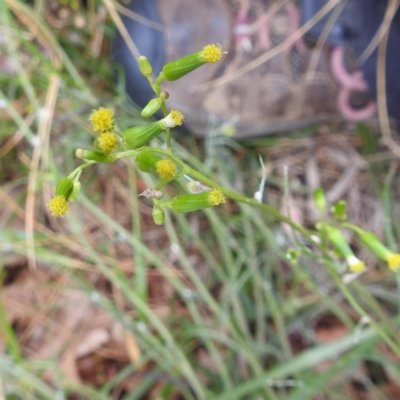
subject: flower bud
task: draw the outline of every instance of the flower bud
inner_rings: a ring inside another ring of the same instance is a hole
[[[163,68],[161,73],[161,77],[169,81],[174,81],[180,78],[201,66],[207,63],[214,63],[220,60],[223,53],[220,45],[211,44],[204,47],[202,51],[195,53],[189,55],[174,61],[166,64]]]
[[[382,244],[380,240],[371,232],[362,232],[358,231],[360,239],[364,245],[365,245],[371,250],[380,258],[384,260],[388,263],[389,268],[393,271],[397,271],[400,267],[400,254],[394,253],[392,251]]]
[[[137,149],[145,145],[153,138],[159,134],[164,130],[161,120],[142,126],[133,127],[126,130],[123,135],[123,138],[127,148],[132,149]]]
[[[399,270],[400,268],[400,254],[396,253],[391,253],[386,259],[387,262],[390,269],[395,272]]]
[[[66,215],[69,209],[68,206],[68,201],[72,194],[74,186],[74,182],[69,178],[62,178],[57,184],[56,188],[55,195],[47,204],[48,209],[50,210],[53,216],[58,217],[58,216],[63,217]]]
[[[152,152],[148,150],[142,150],[136,155],[135,162],[139,170],[149,173],[152,172],[156,172],[156,165],[158,161],[162,160],[161,158]]]
[[[182,125],[184,118],[183,114],[179,111],[175,110],[171,110],[171,111],[162,121],[161,119],[164,129],[171,128]]]
[[[346,240],[342,233],[339,229],[324,225],[325,230],[327,234],[328,239],[339,253],[345,258],[351,272],[359,273],[365,270],[365,264],[355,256],[349,245]]]
[[[392,252],[382,244],[380,240],[371,232],[364,232],[359,234],[360,239],[364,245],[365,245],[370,249],[379,257],[385,260],[388,256]]]
[[[145,118],[147,118],[151,116],[159,110],[161,106],[162,102],[163,101],[159,98],[157,98],[150,100],[150,101],[144,108],[141,113],[141,115]]]
[[[182,124],[184,117],[182,113],[176,110],[171,110],[171,112],[164,118],[160,120],[146,125],[134,127],[128,129],[124,132],[123,137],[127,148],[132,149],[137,149],[145,145],[153,138],[165,130]]]
[[[155,206],[152,212],[152,214],[153,220],[156,225],[163,225],[165,221],[165,212],[161,207]]]
[[[56,188],[55,195],[60,195],[64,196],[66,200],[68,200],[73,191],[74,185],[72,179],[68,178],[62,178],[57,184]]]
[[[353,255],[349,255],[351,256],[346,257],[346,261],[348,265],[350,271],[356,273],[360,273],[364,271],[366,267],[365,268],[365,263],[359,259],[355,256]]]
[[[96,161],[102,163],[112,163],[116,161],[117,160],[117,156],[115,153],[105,154],[101,152],[97,151],[78,149],[77,149],[75,155],[76,153],[76,157],[81,159],[86,160]]]
[[[175,165],[170,159],[166,158],[162,158],[158,156],[149,150],[141,150],[136,156],[135,162],[139,170],[149,173],[157,173],[161,179],[170,180],[174,177],[175,173]]]
[[[174,198],[171,202],[171,207],[175,212],[180,213],[185,213],[189,212],[203,209],[215,206],[225,202],[225,197],[219,189],[213,189],[213,190],[206,192],[195,194],[190,194],[180,195]]]
[[[138,59],[138,63],[141,74],[146,77],[151,77],[152,73],[152,67],[150,63],[147,58],[148,57],[142,56],[141,55]]]
[[[47,206],[53,216],[58,217],[58,216],[63,217],[67,214],[69,210],[68,203],[67,199],[62,195],[55,195],[47,204]]]

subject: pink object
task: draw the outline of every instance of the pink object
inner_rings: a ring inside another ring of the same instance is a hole
[[[246,49],[251,49],[251,45],[250,36],[252,33],[252,29],[249,23],[248,14],[247,16],[248,11],[247,7],[243,6],[239,9],[234,22],[234,39],[237,45],[239,45]]]
[[[368,91],[368,86],[364,79],[361,71],[357,71],[351,74],[346,69],[343,62],[344,50],[342,47],[337,47],[333,49],[331,56],[331,62],[332,72],[341,87],[339,91],[337,102],[337,106],[339,111],[343,117],[351,121],[356,122],[371,118],[376,112],[376,104],[374,101],[370,101],[363,109],[354,109],[350,103],[350,95],[353,90],[360,91]]]
[[[248,8],[245,6],[241,6],[239,10],[234,22],[234,38],[236,43],[239,44],[246,49],[251,49],[251,43],[250,38],[252,34],[256,33],[257,35],[256,44],[258,49],[263,50],[267,50],[271,48],[270,31],[270,19],[272,16],[268,12],[262,13],[260,17],[253,23],[250,23],[248,16]],[[297,6],[292,3],[286,4],[286,8],[288,19],[288,37],[291,37],[299,28],[301,19],[300,12]],[[298,51],[300,52],[304,51],[305,47],[302,37],[299,37],[294,44]],[[290,49],[293,46],[289,46]]]
[[[297,6],[293,3],[289,3],[285,6],[288,14],[289,20],[289,37],[290,37],[298,30],[300,26],[301,18],[300,12]],[[303,40],[302,37],[299,37],[294,44],[297,49],[300,53],[304,51],[305,49],[305,45]]]
[[[355,109],[351,107],[350,100],[351,88],[342,87],[339,92],[337,103],[338,109],[342,116],[350,121],[357,122],[373,117],[377,109],[375,101],[370,101],[364,108],[360,109]]]
[[[263,13],[260,17],[256,22],[255,24],[259,25],[258,32],[258,47],[262,50],[267,50],[271,47],[271,43],[269,31],[269,17],[267,13]]]
[[[347,71],[344,65],[343,59],[344,55],[344,49],[341,47],[337,47],[333,49],[331,56],[331,63],[333,75],[340,84],[345,87],[351,89],[363,91],[368,90],[368,87],[364,80],[361,72],[357,71],[351,74]]]

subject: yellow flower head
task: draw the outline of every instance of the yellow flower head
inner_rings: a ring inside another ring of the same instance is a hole
[[[219,61],[221,59],[222,55],[222,48],[220,44],[209,44],[211,45],[206,45],[203,49],[203,53],[204,61],[208,63],[215,63]]]
[[[51,211],[52,215],[56,217],[58,216],[63,217],[67,214],[68,210],[68,202],[64,195],[57,195],[51,199],[47,204],[48,209]]]
[[[118,138],[114,133],[110,132],[105,132],[100,135],[97,140],[99,148],[106,154],[109,154],[118,144]]]
[[[111,109],[105,108],[99,108],[98,110],[94,110],[89,118],[94,130],[98,132],[105,132],[113,130],[114,126],[114,113]]]
[[[209,200],[212,206],[216,206],[222,203],[225,203],[225,197],[222,192],[218,189],[213,189],[213,190],[209,192]]]
[[[360,273],[364,271],[366,267],[365,268],[365,263],[353,255],[351,256],[346,257],[346,261],[349,267],[350,271],[356,273]]]
[[[387,257],[387,262],[389,267],[391,270],[396,272],[399,268],[400,270],[400,254],[392,253]]]
[[[163,160],[159,160],[156,164],[156,171],[160,178],[165,179],[163,180],[168,180],[172,179],[175,173],[175,164],[169,159],[161,159]]]
[[[173,127],[182,125],[184,118],[183,114],[180,112],[176,110],[171,110],[171,112],[162,120],[162,124],[166,130],[166,128],[172,128],[174,128]]]
[[[361,229],[359,234],[362,242],[376,254],[380,258],[387,262],[390,269],[395,272],[400,268],[400,254],[394,253],[388,248],[382,244],[378,237],[371,232],[361,231]]]

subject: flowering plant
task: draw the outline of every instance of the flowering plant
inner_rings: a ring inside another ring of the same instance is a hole
[[[103,107],[93,111],[89,118],[93,128],[99,135],[94,142],[94,150],[76,149],[76,157],[86,161],[58,183],[55,195],[47,205],[53,216],[65,216],[68,211],[68,204],[77,198],[80,188],[80,177],[83,169],[97,163],[112,163],[123,157],[134,157],[137,168],[144,172],[157,174],[159,182],[155,188],[149,188],[142,194],[153,201],[153,221],[160,226],[164,223],[166,209],[179,213],[186,213],[224,204],[227,198],[256,207],[270,214],[299,233],[326,256],[333,257],[333,249],[346,261],[350,274],[357,276],[366,270],[365,263],[357,258],[340,230],[346,228],[353,230],[358,236],[361,242],[387,263],[392,271],[400,270],[400,255],[389,250],[371,233],[347,223],[345,214],[346,204],[342,201],[337,203],[332,209],[335,221],[320,221],[314,230],[309,230],[279,212],[272,207],[262,202],[262,192],[257,192],[252,199],[228,190],[183,162],[173,151],[171,145],[171,128],[183,125],[184,115],[178,110],[167,111],[166,102],[170,95],[161,89],[163,81],[175,81],[205,64],[218,62],[225,54],[220,45],[211,44],[206,46],[200,51],[166,64],[156,79],[152,77],[153,69],[146,57],[141,56],[138,61],[141,73],[148,81],[156,96],[142,110],[142,116],[147,119],[161,109],[165,117],[154,122],[139,126],[130,127],[122,133],[115,128],[114,111]],[[187,193],[176,196],[170,201],[163,200],[163,189],[170,182],[183,176],[188,176],[191,180]],[[327,205],[323,190],[319,189],[315,194],[315,205],[322,213]],[[166,149],[148,146],[149,141],[165,133]],[[288,260],[294,263],[301,252],[290,250]],[[199,183],[193,191],[193,181]]]

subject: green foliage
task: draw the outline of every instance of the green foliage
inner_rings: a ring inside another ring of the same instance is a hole
[[[25,354],[11,323],[3,312],[0,325],[7,350],[0,357],[0,386],[8,399],[54,399],[59,398],[114,399],[123,383],[135,374],[143,378],[132,391],[118,397],[125,400],[145,398],[157,386],[159,399],[176,398],[178,393],[185,399],[238,399],[307,400],[317,396],[331,398],[344,392],[351,379],[361,380],[378,398],[387,399],[383,389],[371,382],[364,361],[372,361],[384,367],[395,379],[400,377],[399,367],[392,359],[400,358],[397,281],[400,277],[385,267],[379,275],[368,277],[343,270],[342,262],[357,253],[344,233],[352,232],[359,241],[389,263],[398,259],[392,244],[386,247],[371,234],[345,221],[345,206],[340,202],[333,206],[331,216],[324,213],[330,208],[321,188],[318,199],[320,214],[319,229],[301,225],[277,211],[268,189],[260,202],[252,197],[259,188],[259,162],[256,154],[249,154],[244,172],[234,153],[223,143],[209,146],[210,152],[205,154],[193,138],[185,138],[183,146],[172,139],[168,128],[159,133],[161,139],[166,137],[167,149],[154,146],[154,141],[147,148],[127,149],[122,140],[109,156],[93,149],[78,153],[88,162],[77,166],[74,149],[88,146],[92,139],[88,119],[91,110],[104,104],[116,110],[115,134],[121,138],[121,133],[141,125],[140,111],[131,105],[120,89],[102,83],[111,81],[108,62],[96,60],[99,68],[93,75],[88,54],[82,55],[66,36],[60,46],[61,32],[55,32],[43,22],[40,0],[34,13],[27,3],[14,0],[0,5],[2,24],[17,33],[19,41],[12,40],[7,54],[25,53],[37,59],[37,65],[27,63],[15,76],[1,77],[8,118],[0,128],[5,141],[18,130],[23,134],[23,156],[20,149],[8,152],[1,162],[2,194],[7,192],[7,210],[2,217],[7,223],[0,232],[1,269],[33,250],[41,271],[49,271],[80,293],[99,310],[105,310],[138,344],[140,356],[94,388],[83,384],[72,384],[63,379],[59,363],[65,349],[56,350],[47,360],[33,361]],[[36,191],[37,198],[54,190],[66,170],[74,171],[68,177],[76,188],[82,183],[76,204],[59,226],[48,221],[43,200],[35,221],[41,230],[33,232],[32,239],[18,218],[25,209],[29,178],[36,174],[32,191]],[[227,200],[226,206],[207,208],[190,216],[170,212],[170,200],[188,195],[187,182],[193,193],[204,185],[221,190]],[[153,172],[153,161],[161,157],[172,160],[180,169],[171,183],[134,169],[132,156],[151,153],[150,164],[140,169]],[[314,322],[326,315],[334,317],[346,334],[331,343],[320,342],[313,327]],[[53,59],[42,56],[40,47],[24,37],[36,26],[23,24],[28,12],[43,25],[41,29]],[[55,113],[51,133],[39,123],[51,88],[56,92]],[[159,306],[149,292],[149,276],[158,276],[169,294]],[[391,179],[385,181],[385,221],[396,221],[392,216]],[[119,218],[108,214],[104,206],[111,191],[118,198]],[[42,143],[51,143],[41,148],[40,166],[20,162],[34,159],[38,129]],[[166,101],[159,81],[152,83],[167,118]],[[150,190],[150,198],[138,200],[137,181]],[[123,252],[134,258],[127,271],[119,255]],[[296,233],[290,238],[284,235],[281,222],[287,225]],[[55,378],[49,383],[44,377],[44,371],[54,371]],[[65,5],[75,10],[78,2],[64,1]],[[390,222],[385,222],[385,229],[395,238]],[[280,181],[279,185],[290,191],[290,183]],[[109,292],[100,285],[101,280],[113,289]],[[236,192],[238,183],[245,189],[243,195]],[[391,358],[382,353],[382,346],[390,350]],[[173,78],[188,69],[180,69],[176,75],[167,67]],[[366,153],[371,154],[374,146],[367,144]],[[315,369],[322,365],[326,368],[318,375]],[[60,86],[54,88],[54,79],[60,79]],[[159,193],[166,199],[164,207]]]

